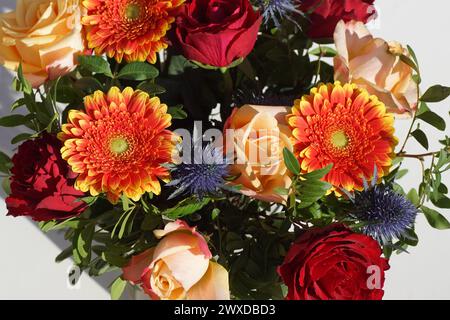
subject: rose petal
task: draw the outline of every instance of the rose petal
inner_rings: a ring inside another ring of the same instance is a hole
[[[228,273],[226,269],[219,264],[215,262],[210,261],[208,269],[200,281],[195,284],[187,293],[187,298],[190,300],[229,300],[230,298],[229,284]]]

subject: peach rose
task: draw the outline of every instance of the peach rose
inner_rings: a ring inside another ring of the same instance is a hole
[[[409,52],[398,43],[394,42],[388,42],[379,38],[374,38],[364,24],[360,22],[352,21],[347,23],[340,21],[335,29],[334,38],[338,54],[334,59],[335,79],[344,83],[352,82],[363,88],[367,89],[369,93],[375,95],[385,104],[389,111],[397,114],[412,113],[416,110],[418,99],[418,86],[413,79],[413,69],[400,59],[401,54],[409,56]]]
[[[289,108],[268,106],[245,105],[238,109],[234,109],[232,114],[226,122],[225,127],[225,137],[226,143],[225,148],[227,155],[234,154],[235,158],[231,168],[231,174],[239,177],[231,183],[241,186],[240,192],[248,196],[269,202],[283,202],[287,199],[276,192],[276,188],[289,188],[291,183],[290,175],[284,163],[283,150],[286,146],[291,152],[293,148],[290,138],[291,134],[285,118],[289,112]]]
[[[0,64],[16,72],[20,63],[22,63],[24,75],[34,87],[38,87],[47,80],[56,78],[72,70],[75,64],[76,54],[84,50],[84,41],[81,22],[81,11],[78,0],[17,0],[16,11],[0,14]]]
[[[167,224],[163,230],[155,230],[154,234],[158,239],[162,239],[157,246],[133,257],[128,265],[123,268],[123,279],[142,286],[145,292],[153,299],[176,300],[180,299],[197,300],[226,300],[230,298],[227,271],[220,265],[210,260],[212,256],[205,240],[202,235],[182,221],[178,220]]]

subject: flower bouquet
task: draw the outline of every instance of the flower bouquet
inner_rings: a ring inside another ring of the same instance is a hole
[[[386,271],[392,254],[405,252],[419,241],[414,229],[417,215],[424,215],[434,229],[450,229],[450,222],[435,208],[450,208],[443,174],[450,169],[450,139],[443,134],[440,138],[441,149],[410,155],[407,142],[413,138],[428,150],[428,139],[420,124],[427,123],[445,132],[446,122],[430,106],[450,96],[450,88],[439,85],[420,91],[421,76],[416,55],[411,47],[374,37],[365,24],[377,15],[372,0],[96,0],[19,0],[16,11],[0,14],[0,63],[17,74],[12,86],[21,96],[11,107],[13,114],[0,118],[0,126],[24,128],[10,143],[18,148],[12,158],[0,152],[0,163],[9,216],[30,216],[44,232],[63,229],[68,245],[55,260],[72,259],[79,269],[94,277],[115,271],[121,273],[111,285],[111,298],[119,299],[127,286],[139,288],[152,299],[382,299]],[[423,169],[415,185],[405,190],[396,182],[408,172],[402,166],[403,158],[417,158]],[[394,124],[398,121],[410,121],[410,129],[404,142],[395,137]]]

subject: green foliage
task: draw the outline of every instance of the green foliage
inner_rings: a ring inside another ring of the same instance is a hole
[[[324,46],[320,46],[316,48],[309,51],[309,54],[321,57],[335,57],[337,54],[336,50],[333,48]]]
[[[157,84],[152,81],[145,81],[147,82],[142,82],[142,83],[138,85],[138,89],[139,89],[148,93],[149,95],[154,96],[162,94],[166,92],[166,89],[163,87]]]
[[[109,64],[106,60],[99,56],[91,56],[83,55],[85,56],[80,55],[82,56],[78,56],[78,62],[79,66],[85,69],[90,72],[97,74],[103,74],[109,77],[113,77],[113,74]]]
[[[429,147],[429,144],[428,139],[426,135],[421,129],[417,128],[415,131],[411,132],[411,136],[413,136],[427,151]]]
[[[174,207],[167,209],[162,212],[162,215],[167,217],[171,219],[177,219],[185,216],[190,215],[198,211],[208,204],[212,200],[209,198],[204,198],[200,200],[197,198],[191,197],[193,198],[188,198],[181,201]]]
[[[434,228],[441,230],[446,229],[450,229],[450,222],[442,215],[436,211],[427,207],[423,206],[422,205],[421,209],[430,225]]]
[[[290,171],[295,175],[299,175],[301,171],[301,168],[299,162],[295,156],[289,149],[285,148],[284,147],[283,154],[285,164],[289,171]]]
[[[427,105],[427,104],[422,102],[419,109],[417,116],[417,118],[422,120],[427,123],[442,131],[446,130],[446,124],[444,119],[435,113],[430,110]]]
[[[301,174],[297,179],[293,181],[293,187],[296,192],[294,197],[301,202],[295,206],[298,208],[305,208],[310,206],[320,199],[330,190],[332,186],[328,183],[321,180],[331,169],[333,165],[329,165],[322,169],[318,170],[305,174]]]
[[[120,277],[118,277],[111,285],[111,299],[114,300],[119,300],[123,293],[127,284],[127,282]]]
[[[431,87],[424,93],[420,99],[423,102],[431,102],[429,103],[439,102],[444,100],[448,97],[450,96],[450,87],[447,87],[439,85],[436,85]]]
[[[174,119],[186,119],[187,117],[187,113],[183,110],[183,106],[182,105],[179,105],[175,106],[168,108],[168,112],[172,117]]]
[[[10,169],[13,167],[12,161],[11,160],[8,155],[0,151],[0,172],[7,174],[9,174]]]
[[[117,78],[121,79],[138,81],[142,81],[157,78],[159,73],[156,68],[149,64],[144,62],[131,62],[133,63],[126,64],[120,71],[117,76]]]

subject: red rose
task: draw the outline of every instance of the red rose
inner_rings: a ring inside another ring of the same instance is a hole
[[[309,16],[310,22],[308,33],[309,36],[314,39],[325,38],[332,38],[336,26],[339,21],[343,20],[346,22],[353,20],[360,21],[365,23],[376,14],[373,4],[375,0],[303,0],[300,9],[304,12],[311,12]]]
[[[383,297],[384,271],[389,269],[388,261],[380,256],[382,252],[378,242],[366,235],[355,233],[343,225],[334,224],[323,228],[310,229],[298,238],[289,250],[282,265],[277,270],[288,288],[287,300],[379,300]]]
[[[259,12],[255,12],[252,6],[248,0],[192,0],[186,4],[177,20],[176,35],[176,42],[187,59],[207,65],[218,67],[226,67],[230,65],[235,61],[248,55],[254,47],[262,18]]]
[[[41,138],[24,142],[18,149],[18,151],[12,159],[14,165],[12,169],[11,186],[11,195],[6,199],[6,203],[8,210],[8,215],[17,216],[30,216],[36,221],[46,221],[54,219],[65,219],[79,214],[85,210],[86,204],[81,201],[76,201],[85,194],[73,188],[76,176],[70,169],[67,164],[62,158],[60,152],[62,144],[56,137],[45,133]]]

